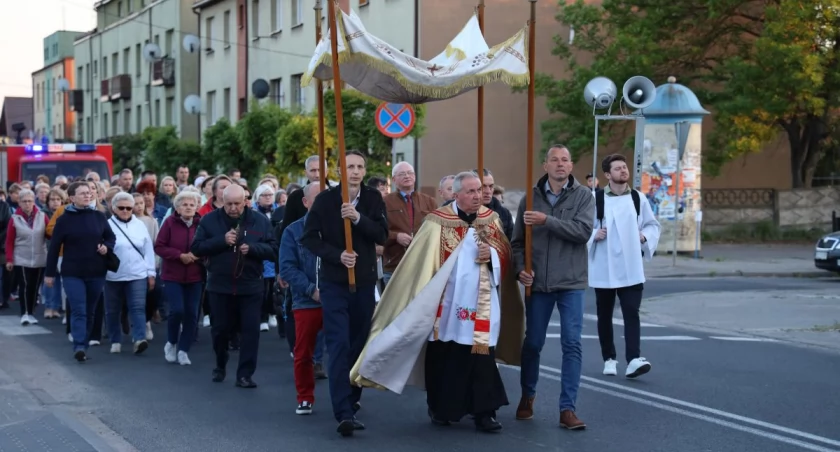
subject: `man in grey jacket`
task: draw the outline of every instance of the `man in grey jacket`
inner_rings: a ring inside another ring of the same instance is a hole
[[[588,279],[587,243],[593,231],[595,204],[593,195],[571,175],[573,164],[570,153],[564,145],[554,145],[548,150],[544,164],[545,175],[533,187],[533,211],[525,211],[525,196],[520,203],[512,241],[515,269],[522,284],[531,287],[531,296],[526,302],[526,336],[522,348],[521,377],[522,396],[515,417],[520,420],[532,419],[540,362],[540,354],[545,342],[547,329],[555,304],[560,315],[561,323],[562,376],[559,406],[561,427],[573,430],[584,429],[585,425],[575,414],[575,403],[580,382],[582,355],[581,337],[584,306],[584,294]],[[532,225],[532,272],[525,272],[524,225]]]

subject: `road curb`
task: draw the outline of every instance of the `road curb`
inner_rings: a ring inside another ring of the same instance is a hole
[[[649,276],[648,279],[664,279],[687,278],[704,278],[727,277],[742,277],[765,278],[777,277],[792,278],[831,278],[835,277],[829,272],[824,271],[818,272],[752,272],[738,271],[722,272],[710,271],[703,273],[682,273],[652,276]]]

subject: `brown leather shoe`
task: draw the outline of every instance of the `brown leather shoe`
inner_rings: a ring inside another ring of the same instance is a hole
[[[535,396],[528,397],[526,396],[522,396],[516,411],[516,420],[529,420],[533,418],[533,408],[534,404]]]
[[[570,430],[582,430],[586,428],[585,423],[579,419],[576,415],[574,411],[570,410],[563,410],[560,414],[560,426]]]

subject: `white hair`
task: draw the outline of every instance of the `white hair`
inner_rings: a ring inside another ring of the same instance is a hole
[[[309,170],[310,165],[314,162],[319,161],[319,156],[317,155],[312,155],[305,160],[305,170]]]
[[[478,179],[478,176],[474,172],[470,171],[464,171],[466,172],[461,172],[454,176],[453,185],[453,193],[459,193],[462,188],[463,181],[469,179]]]
[[[446,181],[451,180],[455,178],[455,175],[447,175],[442,178],[439,183],[439,189],[443,189],[443,187]]]
[[[392,168],[392,177],[395,177],[402,167],[407,166],[413,171],[414,169],[412,165],[406,161],[402,161],[398,163]]]
[[[259,186],[258,186],[254,192],[254,198],[258,198],[263,194],[267,192],[270,192],[274,197],[274,190],[272,186],[267,184],[263,184]]]
[[[32,190],[23,188],[25,189],[21,189],[18,193],[19,199],[21,199],[26,196],[30,196],[34,198],[35,198],[35,194]]]
[[[173,200],[173,210],[179,208],[184,200],[189,199],[193,199],[196,204],[196,208],[201,202],[201,197],[197,190],[194,189],[190,190],[186,188],[176,195]]]
[[[114,195],[111,201],[111,205],[112,209],[116,207],[120,201],[129,201],[132,207],[135,205],[135,200],[133,195],[123,191],[120,191]]]

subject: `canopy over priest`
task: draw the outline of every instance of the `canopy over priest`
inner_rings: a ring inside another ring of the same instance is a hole
[[[524,308],[518,286],[511,271],[511,249],[497,214],[481,205],[482,183],[473,172],[463,172],[454,177],[453,188],[456,201],[429,214],[393,275],[374,314],[372,329],[367,343],[350,376],[354,384],[401,392],[407,384],[427,388],[428,415],[435,425],[444,425],[459,421],[467,414],[473,414],[477,430],[492,432],[502,428],[495,418],[497,408],[509,404],[496,362],[519,365],[524,329]]]

